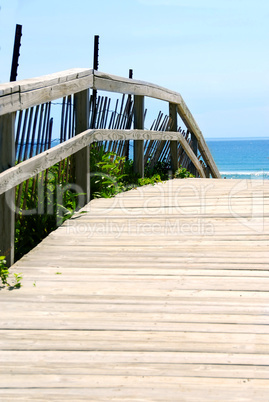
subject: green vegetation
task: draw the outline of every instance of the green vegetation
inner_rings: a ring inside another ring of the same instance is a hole
[[[174,178],[194,178],[195,176],[190,173],[190,172],[185,169],[187,168],[182,168],[182,166],[180,166],[179,170],[178,168],[174,175]]]
[[[91,177],[90,182],[91,194],[91,198],[109,198],[125,190],[125,186],[127,174],[125,170],[125,158],[117,156],[116,154],[112,152],[108,153],[104,152],[103,147],[100,150],[96,147],[92,147],[90,155],[90,167]]]
[[[15,273],[13,274],[14,278],[14,283],[12,284],[9,283],[9,274],[10,274],[8,269],[6,266],[6,261],[4,256],[0,256],[0,277],[3,287],[8,286],[10,290],[13,289],[17,289],[21,287],[22,286],[21,282],[23,277],[22,278],[22,274],[17,274]]]
[[[5,256],[0,256],[0,276],[3,286],[8,285],[8,279],[9,273],[8,269],[5,264],[6,264]]]
[[[134,173],[133,168],[133,160],[125,160],[125,157],[120,157],[112,152],[107,153],[102,149],[92,148],[90,159],[91,166],[90,167],[90,171],[95,173],[91,173],[91,190],[92,198],[110,198],[121,192],[130,190],[134,187],[157,183],[168,179],[168,171],[167,164],[159,161],[154,169],[149,169],[147,164],[145,168],[145,177],[140,179],[139,175]]]

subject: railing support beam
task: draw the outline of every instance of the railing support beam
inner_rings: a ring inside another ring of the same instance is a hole
[[[134,172],[139,174],[142,177],[144,177],[144,141],[142,140],[134,140]],[[144,129],[144,96],[137,95],[135,96],[134,97],[134,129]]]
[[[192,149],[195,155],[196,157],[198,153],[198,142],[196,136],[192,133],[191,132],[191,137]],[[195,177],[199,177],[198,176],[197,170],[192,161],[190,161],[189,168],[190,173],[194,175]]]
[[[74,155],[75,172],[75,183],[78,187],[80,192],[85,193],[84,205],[90,201],[90,157],[89,146],[86,146]],[[76,135],[81,133],[89,128],[89,89],[76,93],[74,97],[75,109]]]
[[[0,195],[0,255],[5,255],[8,267],[14,263],[14,251],[15,229],[15,212],[14,208],[15,200],[15,188],[12,188],[5,193]],[[15,165],[15,113],[10,113],[0,117],[0,173]]]
[[[170,141],[170,146],[171,164],[172,172],[174,173],[178,168],[178,141]],[[172,103],[169,103],[169,119],[170,117],[169,131],[177,132],[177,105]]]
[[[206,178],[210,178],[210,167],[208,166],[206,166],[205,172]]]

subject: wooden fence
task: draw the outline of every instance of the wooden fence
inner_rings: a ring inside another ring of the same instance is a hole
[[[180,144],[196,169],[200,177],[207,177],[220,178],[220,174],[208,148],[204,138],[198,126],[180,94],[150,83],[110,75],[90,69],[74,69],[46,76],[4,84],[0,84],[0,173],[0,242],[1,254],[6,255],[9,266],[14,262],[14,249],[15,189],[17,185],[41,172],[67,157],[74,155],[74,170],[75,184],[85,194],[84,203],[88,203],[90,199],[89,160],[89,145],[96,141],[112,141],[134,140],[134,170],[143,177],[144,171],[144,141],[170,141],[171,166],[174,171],[178,166],[178,143]],[[15,116],[17,111],[23,110],[74,94],[74,111],[76,136],[15,166]],[[89,129],[90,98],[89,93],[90,89],[115,92],[134,96],[134,118],[133,129],[128,130],[112,129]],[[169,127],[169,131],[154,131],[144,130],[144,97],[156,98],[169,103],[169,115],[172,123]],[[198,148],[206,166],[206,169],[197,158],[197,152],[192,149],[182,133],[177,131],[177,115],[179,115],[191,134],[194,145],[194,150]]]

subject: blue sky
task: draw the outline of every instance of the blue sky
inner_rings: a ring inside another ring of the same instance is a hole
[[[269,0],[227,0],[223,1],[209,0],[78,0],[74,1],[48,0],[44,1],[32,0],[0,0],[0,83],[5,82],[9,80],[15,28],[16,23],[23,24],[23,34],[18,79],[30,78],[76,67],[92,68],[93,38],[95,34],[100,34],[100,71],[127,77],[129,68],[134,69],[134,78],[155,83],[181,93],[206,138],[215,137],[269,137],[269,77],[269,54],[268,50],[269,38]],[[148,102],[147,107],[157,111],[160,106],[165,113],[167,106]]]

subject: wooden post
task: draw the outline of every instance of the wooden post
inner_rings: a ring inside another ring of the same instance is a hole
[[[13,53],[12,64],[11,68],[10,81],[16,81],[17,75],[18,64],[20,53],[19,54],[21,44],[22,30],[22,25],[17,24],[16,26],[14,44]]]
[[[210,178],[210,167],[208,166],[206,166],[205,172],[206,178]]]
[[[0,255],[5,255],[8,267],[14,263],[14,250],[15,228],[15,212],[14,208],[15,200],[15,187],[5,193],[0,195]],[[15,165],[15,113],[10,113],[0,117],[0,173]]]
[[[142,140],[134,140],[134,172],[137,173],[142,177],[144,177],[144,141]],[[144,129],[144,96],[136,95],[134,97],[134,129]]]
[[[175,172],[178,168],[178,141],[170,141],[171,164],[172,172]],[[169,115],[171,123],[170,123],[169,127],[169,131],[177,132],[177,105],[172,103],[169,103]]]
[[[192,149],[195,155],[197,156],[198,152],[198,142],[196,137],[192,132],[191,135]],[[190,173],[192,173],[196,178],[197,176],[197,170],[193,163],[190,160],[189,169]]]
[[[87,146],[75,154],[74,153],[75,175],[75,184],[80,187],[80,191],[85,194],[85,205],[90,201],[90,157],[89,146]],[[76,135],[88,129],[89,127],[89,91],[88,89],[75,94],[74,99],[75,107]]]

